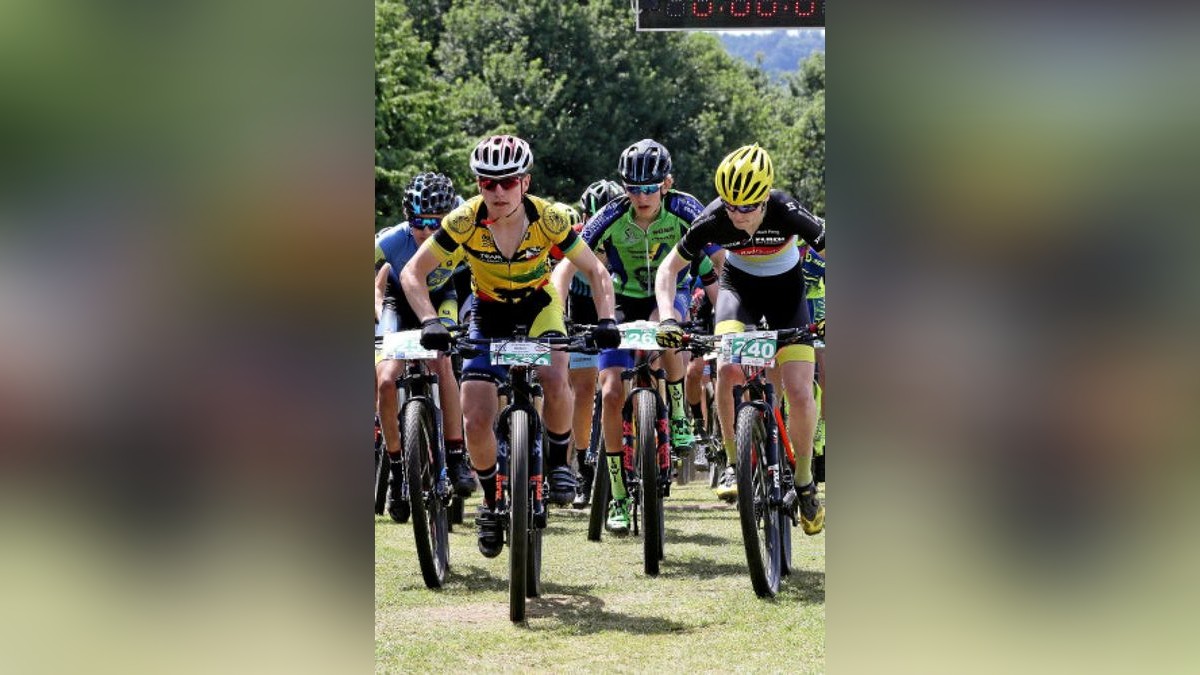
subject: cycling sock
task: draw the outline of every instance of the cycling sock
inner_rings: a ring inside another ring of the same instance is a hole
[[[703,413],[702,408],[700,403],[689,404],[693,419],[699,421],[703,419]]]
[[[565,433],[560,434],[547,430],[548,448],[548,469],[552,469],[563,466],[567,463],[567,453],[571,435],[569,430]]]
[[[481,486],[484,502],[489,509],[494,509],[496,505],[496,485],[497,465],[494,464],[488,468],[481,470],[477,468],[475,470]]]
[[[588,448],[575,448],[575,455],[577,468],[581,469],[585,466],[586,462],[585,462],[588,450]]]
[[[611,492],[613,500],[621,500],[627,498],[627,494],[624,482],[623,469],[623,455],[619,454],[606,454],[606,458],[610,479]]]
[[[794,481],[797,488],[807,485],[813,481],[812,462],[811,456],[807,457],[796,456],[796,469]]]
[[[737,455],[734,441],[730,440],[723,440],[723,443],[727,458],[727,462],[729,466],[734,466],[736,463],[736,459]]]
[[[686,407],[683,386],[683,380],[681,379],[673,382],[668,380],[667,387],[668,397],[670,401],[670,417],[673,419],[681,419],[686,417]]]
[[[465,444],[463,439],[445,439],[445,443],[447,463],[452,468],[463,461],[465,454]]]

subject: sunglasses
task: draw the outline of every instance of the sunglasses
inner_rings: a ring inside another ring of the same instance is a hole
[[[624,185],[625,191],[631,195],[648,195],[656,193],[660,191],[663,183],[647,185]]]
[[[500,179],[478,178],[477,181],[481,190],[488,191],[493,190],[499,187],[505,190],[511,190],[517,186],[521,180],[521,176],[511,176],[511,177]]]
[[[409,221],[410,227],[417,230],[434,229],[439,228],[443,217],[414,217]]]
[[[722,203],[726,211],[745,214],[754,212],[762,206],[765,202],[761,202],[748,205],[735,205],[722,201]]]

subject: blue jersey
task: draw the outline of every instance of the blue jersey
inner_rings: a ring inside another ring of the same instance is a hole
[[[375,266],[377,271],[385,261],[390,267],[388,296],[397,297],[400,287],[399,274],[404,267],[415,255],[419,247],[407,221],[397,225],[386,228],[375,234]],[[427,286],[432,291],[440,289],[450,280],[455,270],[463,264],[463,254],[461,250],[452,256],[427,275]]]

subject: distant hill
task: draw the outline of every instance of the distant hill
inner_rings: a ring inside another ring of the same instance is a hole
[[[728,52],[753,64],[757,63],[758,54],[763,55],[762,68],[773,78],[798,69],[798,64],[813,52],[825,50],[825,34],[824,30],[803,29],[799,30],[760,32],[719,32],[719,37]]]

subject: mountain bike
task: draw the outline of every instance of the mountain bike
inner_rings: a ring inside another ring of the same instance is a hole
[[[639,321],[621,324],[622,340],[621,349],[636,349],[635,366],[622,372],[621,381],[633,383],[622,407],[623,449],[622,465],[625,472],[626,489],[631,501],[631,521],[634,535],[642,534],[644,571],[651,576],[659,574],[665,547],[665,521],[663,501],[669,493],[672,482],[672,454],[670,444],[668,409],[665,400],[666,372],[654,366],[662,349],[655,342],[656,322]],[[602,453],[598,453],[598,466],[592,501],[589,528],[589,540],[599,541],[611,493],[610,476],[599,459]]]
[[[497,484],[502,496],[497,502],[496,512],[506,523],[506,543],[509,547],[509,617],[513,623],[525,620],[527,598],[540,596],[541,590],[542,534],[547,524],[546,491],[542,450],[544,430],[539,412],[542,389],[536,381],[536,365],[549,365],[550,351],[595,351],[590,342],[590,336],[529,338],[525,327],[519,327],[512,339],[478,339],[456,337],[453,348],[466,358],[490,353],[493,364],[509,366],[509,380],[497,392],[508,402],[499,413],[495,426],[497,443]]]
[[[714,348],[720,347],[731,363],[741,363],[746,381],[733,387],[733,398],[736,403],[734,436],[737,450],[737,503],[745,550],[753,589],[759,597],[772,597],[778,592],[781,577],[791,572],[791,536],[793,526],[797,523],[799,499],[794,484],[795,456],[787,437],[784,421],[777,405],[774,388],[767,378],[767,370],[778,347],[798,343],[813,334],[811,327],[729,334],[717,337],[685,336],[685,344],[691,342]]]
[[[425,350],[419,346],[420,330],[385,334],[380,340],[384,358],[402,359],[405,363],[404,374],[395,381],[401,391],[400,426],[404,462],[401,485],[391,487],[409,502],[418,560],[424,582],[429,589],[443,586],[449,567],[449,513],[453,492],[448,476],[442,431],[441,411],[436,402],[437,376],[426,369],[423,361],[438,357],[437,352]],[[382,464],[388,460],[385,454]]]

